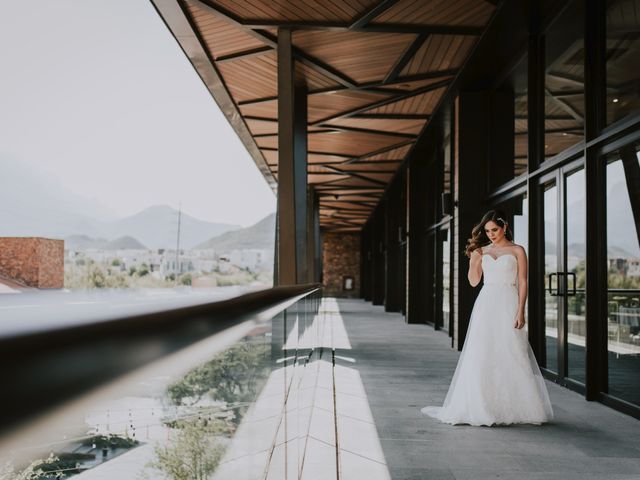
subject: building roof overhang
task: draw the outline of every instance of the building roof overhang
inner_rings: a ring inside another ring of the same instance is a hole
[[[383,195],[386,188],[436,111],[496,10],[496,2],[485,0],[358,0],[249,0],[153,0],[154,5],[244,144],[270,186],[277,191],[278,167],[277,29],[291,28],[296,72],[308,91],[308,182],[319,195],[321,229],[328,231],[359,231]]]

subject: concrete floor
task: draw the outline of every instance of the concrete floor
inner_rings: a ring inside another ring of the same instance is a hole
[[[586,402],[582,396],[547,381],[555,415],[554,422],[540,426],[476,427],[447,425],[421,415],[419,409],[426,405],[440,405],[446,393],[460,353],[450,348],[449,336],[424,325],[406,325],[401,315],[385,313],[383,308],[360,300],[338,300],[337,304],[352,348],[336,349],[336,365],[356,369],[363,384],[389,472],[394,480],[441,479],[472,480],[495,479],[597,480],[640,479],[640,421],[595,402]]]

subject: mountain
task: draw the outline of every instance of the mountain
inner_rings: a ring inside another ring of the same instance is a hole
[[[116,238],[127,236],[133,237],[151,249],[162,248],[175,248],[177,243],[178,211],[166,205],[156,205],[148,208],[136,214],[111,223],[106,226],[107,238]],[[237,225],[207,222],[193,217],[182,212],[180,223],[180,248],[190,249],[210,238],[232,230],[240,229],[241,227]]]
[[[148,248],[136,239],[130,236],[124,236],[106,243],[103,247],[104,250],[145,250]]]
[[[228,232],[210,239],[196,246],[195,249],[213,249],[220,253],[226,253],[236,249],[273,249],[275,242],[275,213],[269,215],[250,227]]]
[[[72,235],[64,238],[64,248],[67,250],[71,250],[80,251],[90,249],[103,249],[108,242],[108,241],[102,238],[93,238],[89,236],[85,235]]]

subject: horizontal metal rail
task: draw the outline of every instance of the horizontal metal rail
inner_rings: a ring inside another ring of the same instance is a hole
[[[207,339],[244,324],[247,331],[261,321],[267,321],[302,298],[319,290],[319,285],[308,285],[279,287],[250,293],[226,300],[152,313],[96,322],[78,323],[45,331],[36,330],[0,337],[0,377],[3,383],[0,414],[0,440],[4,440],[20,427],[101,386]]]

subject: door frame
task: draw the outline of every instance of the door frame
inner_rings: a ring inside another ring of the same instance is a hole
[[[557,301],[557,373],[547,369],[546,347],[544,351],[544,359],[540,367],[545,377],[564,386],[584,394],[586,390],[586,385],[568,377],[568,297],[566,293],[568,284],[566,271],[567,263],[567,189],[566,180],[568,176],[585,167],[585,156],[580,156],[539,177],[536,185],[539,190],[540,208],[542,223],[536,233],[538,237],[535,243],[539,250],[536,257],[540,263],[535,271],[540,273],[543,277],[534,279],[533,285],[542,286],[545,293],[539,296],[539,310],[542,319],[538,324],[546,346],[546,293],[548,279],[544,267],[544,248],[544,200],[543,185],[551,181],[555,182],[557,190],[556,196],[557,213],[556,240]]]

